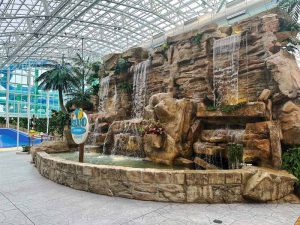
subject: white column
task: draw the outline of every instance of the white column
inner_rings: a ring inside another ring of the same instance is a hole
[[[46,111],[47,125],[47,134],[49,134],[49,103],[50,93],[48,89],[47,93],[46,106]]]
[[[20,101],[18,101],[17,106],[17,149],[19,149],[19,120],[20,114],[19,116],[20,110]]]
[[[27,106],[27,117],[28,121],[27,126],[28,132],[29,134],[30,128],[30,114],[31,98],[31,71],[32,71],[30,66],[27,76],[27,81],[28,89],[27,98],[28,96]]]
[[[10,76],[10,68],[8,65],[7,69],[8,67],[7,72],[7,76],[6,91],[6,126],[8,129],[9,125],[9,92]]]

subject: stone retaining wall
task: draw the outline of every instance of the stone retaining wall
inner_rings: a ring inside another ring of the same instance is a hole
[[[293,186],[296,180],[294,176],[290,175],[283,171],[266,170],[254,167],[246,169],[236,170],[208,170],[204,171],[144,169],[90,164],[73,162],[54,157],[44,152],[38,152],[35,161],[38,170],[43,176],[57,183],[62,184],[77,189],[105,195],[123,197],[132,199],[156,201],[169,202],[210,203],[226,203],[245,202],[247,199],[259,201],[273,201],[281,199],[290,194],[293,190]]]

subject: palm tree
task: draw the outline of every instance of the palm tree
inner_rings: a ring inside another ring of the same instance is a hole
[[[96,81],[100,81],[99,80],[98,76],[99,64],[90,62],[90,58],[84,59],[81,55],[77,53],[75,58],[73,60],[74,64],[72,67],[73,76],[79,81],[79,85],[74,87],[68,94],[68,95],[73,97],[72,98],[67,104],[67,109],[71,109],[74,106],[82,108],[86,110],[91,110],[93,106],[91,100],[90,102],[90,97],[92,94],[96,94],[98,86],[97,85]]]
[[[279,3],[279,5],[282,9],[286,10],[288,14],[290,14],[294,12],[295,14],[296,20],[298,20],[299,16],[299,11],[295,11],[295,12],[293,11],[297,8],[295,7],[300,7],[300,0],[277,0],[277,3]]]
[[[40,82],[38,87],[45,90],[57,90],[59,94],[59,101],[60,107],[62,111],[67,112],[67,111],[64,105],[63,98],[63,93],[67,93],[74,89],[74,88],[79,86],[80,83],[78,79],[72,73],[71,69],[69,68],[63,63],[62,65],[55,65],[55,67],[54,68],[43,73],[36,79],[36,82]]]

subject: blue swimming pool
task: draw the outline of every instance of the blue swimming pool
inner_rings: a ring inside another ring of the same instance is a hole
[[[8,128],[0,128],[0,148],[4,148],[15,147],[17,146],[17,130]],[[29,138],[27,134],[22,132],[19,132],[19,146],[29,145]],[[31,143],[36,144],[41,143],[41,139],[30,139]]]

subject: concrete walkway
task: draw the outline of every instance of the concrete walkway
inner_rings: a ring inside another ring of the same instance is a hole
[[[187,204],[175,204],[139,201],[103,196],[71,189],[67,187],[59,185],[40,176],[30,161],[30,155],[18,155],[14,152],[0,152],[0,225],[21,225],[25,224],[48,225],[119,225],[140,225],[144,224],[151,225],[192,225],[221,224],[242,225],[267,225],[272,224],[293,225],[300,215],[300,205],[285,204],[281,205],[271,204],[247,204],[215,205]]]

